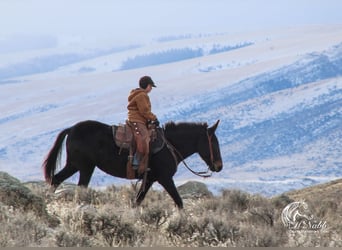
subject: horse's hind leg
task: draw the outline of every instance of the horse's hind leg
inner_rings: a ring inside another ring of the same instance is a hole
[[[85,168],[81,170],[80,169],[80,173],[78,185],[80,186],[87,187],[90,181],[90,180],[95,168],[95,166],[85,166]]]
[[[65,180],[70,177],[78,171],[79,170],[67,164],[64,168],[53,177],[52,180],[51,187],[52,185],[52,190],[55,191],[60,184]]]

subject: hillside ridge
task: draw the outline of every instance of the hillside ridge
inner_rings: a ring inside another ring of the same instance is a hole
[[[338,179],[318,184],[317,184],[307,187],[301,189],[289,191],[284,193],[283,195],[285,195],[295,200],[311,198],[323,196],[330,198],[332,198],[338,195],[342,190],[342,178]]]

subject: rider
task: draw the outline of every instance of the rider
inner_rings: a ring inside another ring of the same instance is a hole
[[[128,111],[128,118],[127,123],[133,128],[134,132],[134,136],[137,145],[136,154],[139,164],[138,172],[141,174],[146,171],[148,163],[149,154],[150,132],[148,127],[151,125],[158,127],[159,126],[159,122],[155,114],[152,113],[151,108],[151,104],[150,99],[148,95],[151,91],[153,87],[157,87],[153,81],[150,76],[142,76],[139,81],[139,88],[134,89],[130,91],[128,98],[128,103],[127,107]]]

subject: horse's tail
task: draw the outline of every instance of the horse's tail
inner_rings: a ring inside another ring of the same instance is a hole
[[[71,128],[67,128],[59,133],[55,142],[52,148],[48,154],[43,164],[43,169],[46,183],[52,184],[52,180],[54,176],[57,166],[60,161],[61,155],[62,144],[65,138],[69,133]]]

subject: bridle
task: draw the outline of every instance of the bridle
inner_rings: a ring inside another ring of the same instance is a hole
[[[209,148],[210,156],[211,164],[214,165],[214,159],[213,152],[212,139],[212,135],[209,135],[209,133],[207,129],[207,133]]]
[[[167,147],[171,153],[175,161],[176,166],[177,166],[179,162],[177,156],[181,159],[180,160],[187,169],[192,173],[198,176],[205,178],[211,177],[212,175],[212,173],[209,167],[208,168],[206,171],[195,171],[190,168],[185,161],[184,157],[182,155],[166,138],[164,134],[165,133],[161,133],[161,136],[165,143]],[[211,140],[212,136],[210,135],[209,134],[207,129],[207,137],[208,139],[210,156],[211,164],[214,164],[213,149]]]

